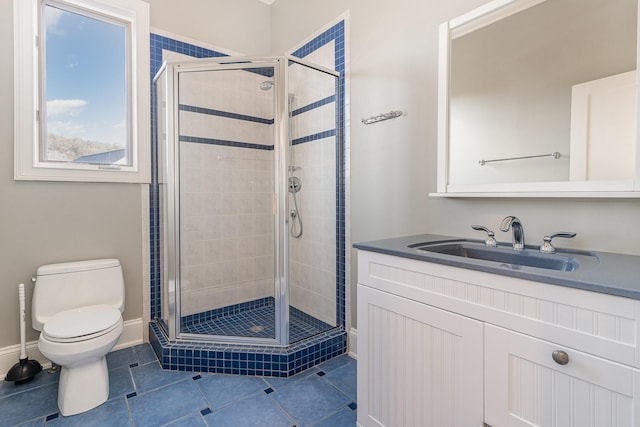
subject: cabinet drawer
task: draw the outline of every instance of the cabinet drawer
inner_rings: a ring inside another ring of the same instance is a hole
[[[565,347],[490,325],[485,325],[485,422],[493,426],[564,426],[568,427],[595,426],[635,426],[634,415],[635,377],[638,372],[632,368]],[[557,358],[562,364],[557,363],[552,356],[554,351],[563,351],[566,359]]]
[[[640,367],[640,357],[637,347],[639,330],[637,322],[640,305],[637,300],[562,286],[554,285],[398,257],[364,251],[358,251],[358,282],[371,287],[489,323],[554,342],[560,342],[572,348],[631,366]]]

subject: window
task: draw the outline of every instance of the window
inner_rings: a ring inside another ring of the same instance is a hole
[[[149,152],[149,45],[148,4],[138,0],[14,0],[15,64],[15,179],[36,180],[110,182],[150,182]]]

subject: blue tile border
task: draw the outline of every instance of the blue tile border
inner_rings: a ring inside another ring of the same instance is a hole
[[[179,142],[196,143],[214,145],[233,147],[240,148],[247,148],[251,149],[273,151],[275,146],[271,145],[264,145],[258,144],[216,139],[197,137],[190,136],[184,135],[179,135]]]
[[[331,137],[335,137],[337,132],[334,128],[333,130],[330,130],[321,132],[292,140],[292,145],[296,145],[308,142],[317,140]]]
[[[179,104],[179,110],[181,111],[192,112],[202,114],[234,119],[270,125],[274,124],[274,119],[268,119],[264,118],[245,115],[223,111],[188,105],[184,104]]]
[[[347,346],[346,332],[339,327],[313,337],[297,342],[286,347],[213,343],[207,342],[169,341],[156,321],[151,321],[149,325],[149,339],[161,365],[165,369],[192,372],[202,372],[271,377],[289,377],[346,352]]]
[[[330,96],[325,98],[294,110],[290,113],[294,117],[298,115],[321,107],[328,104],[332,103],[336,101],[336,96]]]

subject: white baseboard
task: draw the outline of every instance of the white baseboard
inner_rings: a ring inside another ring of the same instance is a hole
[[[112,351],[118,350],[140,344],[144,343],[144,336],[143,331],[144,323],[141,317],[137,319],[128,320],[124,322],[124,330],[119,340]]]
[[[353,328],[352,327],[349,331],[348,344],[348,355],[353,358],[357,360],[357,329]]]
[[[140,317],[139,319],[128,320],[124,322],[124,329],[120,338],[113,351],[129,347],[143,343],[143,322]],[[0,380],[4,380],[6,374],[13,365],[19,362],[20,354],[20,344],[16,345],[0,348]],[[42,364],[43,368],[47,369],[51,366],[51,362],[44,357],[38,350],[38,341],[31,341],[26,343],[26,351],[28,359],[37,360]]]

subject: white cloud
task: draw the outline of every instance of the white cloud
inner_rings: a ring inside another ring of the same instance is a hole
[[[112,128],[117,129],[121,129],[126,127],[126,121],[124,120],[120,122],[113,125],[112,124]]]
[[[45,16],[46,30],[58,34],[63,34],[64,32],[58,28],[57,29],[57,25],[61,17],[64,13],[66,12],[62,10],[54,7],[49,6],[45,8]]]
[[[55,100],[47,101],[47,116],[49,117],[61,115],[77,116],[88,103],[87,101],[79,99],[61,99]]]

